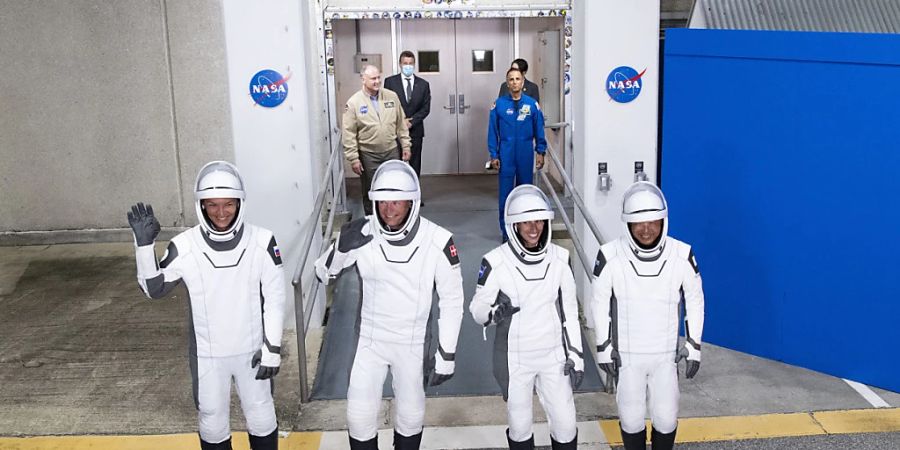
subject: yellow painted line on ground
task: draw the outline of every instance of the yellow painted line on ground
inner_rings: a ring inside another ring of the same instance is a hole
[[[891,432],[900,431],[900,408],[879,408],[871,409],[840,411],[826,411],[813,413],[813,417],[818,421],[829,434],[841,434],[875,432]]]
[[[682,443],[738,440],[831,434],[840,434],[900,431],[900,408],[880,408],[874,409],[772,414],[749,416],[729,416],[679,419],[676,441]],[[600,426],[610,445],[622,445],[618,420],[601,420]],[[647,425],[649,431],[650,424],[648,420]]]
[[[8,437],[0,437],[0,450],[157,450],[161,449],[174,450],[196,450],[199,446],[199,439],[197,433],[189,434],[155,435],[109,436],[55,436],[14,438]],[[285,450],[317,450],[322,436],[322,432],[292,432],[288,436],[279,438],[279,448]],[[249,450],[248,438],[246,433],[241,432],[232,434],[232,445],[234,450]]]

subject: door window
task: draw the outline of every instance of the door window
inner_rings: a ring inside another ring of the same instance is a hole
[[[440,72],[439,51],[418,51],[418,56],[417,60],[419,65],[419,73],[436,73]]]
[[[494,72],[494,65],[493,50],[472,50],[472,72]]]

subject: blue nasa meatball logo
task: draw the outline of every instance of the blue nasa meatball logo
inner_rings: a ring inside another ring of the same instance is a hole
[[[286,98],[288,94],[288,87],[287,82],[289,77],[284,77],[279,73],[273,70],[266,69],[258,72],[252,77],[249,87],[250,94],[256,104],[265,107],[271,108],[279,106]]]
[[[627,66],[622,66],[613,69],[607,78],[606,85],[607,92],[611,99],[619,103],[627,103],[632,101],[637,98],[641,91],[643,83],[642,77],[645,73],[646,69],[639,73],[634,69]]]

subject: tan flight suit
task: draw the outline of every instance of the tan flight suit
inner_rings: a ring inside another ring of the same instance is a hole
[[[397,149],[398,139],[403,151],[410,151],[411,141],[405,122],[405,115],[397,95],[392,91],[383,88],[378,91],[377,106],[363,89],[357,92],[346,102],[342,119],[342,143],[347,161],[352,163],[359,159],[363,166],[363,172],[361,176],[363,205],[367,215],[372,213],[368,194],[375,171],[385,160],[400,159],[400,153]]]

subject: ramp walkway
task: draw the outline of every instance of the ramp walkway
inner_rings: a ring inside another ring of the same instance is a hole
[[[500,395],[500,390],[493,376],[491,363],[494,327],[489,328],[484,339],[481,325],[474,322],[468,312],[468,305],[474,293],[480,262],[483,255],[500,244],[497,198],[497,177],[489,175],[447,177],[423,177],[423,194],[426,205],[421,211],[421,215],[451,231],[460,254],[465,299],[464,314],[457,350],[456,372],[452,379],[438,387],[428,387],[426,396],[453,396]],[[344,274],[334,286],[320,360],[311,395],[312,400],[345,399],[355,344],[354,328],[360,299],[359,277],[352,271]],[[596,370],[588,370],[579,392],[602,391],[603,384]],[[354,218],[362,215],[358,183],[352,183],[348,189],[348,200],[351,204]],[[594,367],[592,353],[586,350],[585,367]],[[385,396],[392,396],[389,375],[384,388]],[[433,316],[438,313],[435,302]],[[591,348],[584,342],[584,350]]]

